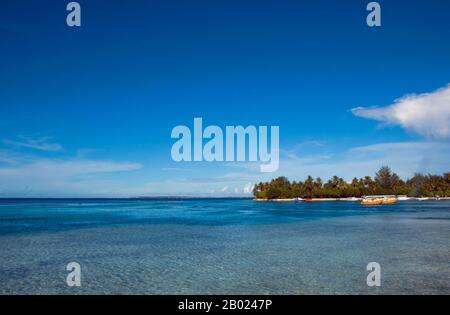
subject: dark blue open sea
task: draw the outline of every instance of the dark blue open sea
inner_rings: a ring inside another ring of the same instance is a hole
[[[406,201],[384,206],[363,206],[353,202],[289,203],[256,202],[246,199],[28,199],[0,199],[0,294],[208,294],[450,294],[450,201]],[[367,287],[366,280],[368,273],[366,267],[369,262],[378,262],[381,267],[381,287]],[[81,265],[81,287],[68,287],[66,265],[75,261]]]

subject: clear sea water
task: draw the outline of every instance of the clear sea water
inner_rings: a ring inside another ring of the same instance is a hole
[[[213,199],[193,200],[167,199],[159,200],[123,199],[38,199],[34,200],[0,199],[0,294],[280,294],[450,294],[450,201],[407,201],[385,206],[364,206],[351,202],[293,203],[271,203],[248,200]],[[369,262],[378,262],[381,267],[381,287],[367,287],[366,280],[368,273],[366,267]],[[70,262],[78,262],[81,266],[81,287],[68,287],[66,265]]]

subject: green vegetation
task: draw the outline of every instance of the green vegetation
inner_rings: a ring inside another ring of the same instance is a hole
[[[373,179],[369,176],[362,178],[355,178],[349,183],[336,176],[333,177],[325,183],[319,178],[314,179],[309,175],[305,181],[291,182],[285,177],[279,177],[269,182],[256,184],[254,188],[253,193],[256,198],[261,199],[308,198],[334,198],[357,197],[368,195],[407,195],[411,197],[419,197],[450,196],[450,172],[441,176],[437,175],[428,175],[416,174],[410,179],[404,181],[387,166],[383,166],[375,175]]]

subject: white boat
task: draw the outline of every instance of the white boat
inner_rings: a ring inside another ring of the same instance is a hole
[[[416,200],[421,201],[429,200],[431,198],[427,197],[419,197],[417,198],[416,199]]]
[[[411,197],[409,197],[405,195],[398,195],[397,198],[399,201],[404,201],[411,200]]]

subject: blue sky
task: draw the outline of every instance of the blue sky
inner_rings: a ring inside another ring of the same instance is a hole
[[[438,173],[450,170],[448,159],[450,151],[450,102],[448,85],[450,81],[450,5],[448,1],[379,1],[382,9],[382,28],[369,28],[366,23],[368,1],[355,0],[327,1],[169,1],[79,1],[82,9],[82,28],[69,28],[66,24],[66,1],[4,1],[0,5],[0,196],[23,197],[77,197],[84,196],[113,197],[168,194],[222,196],[246,194],[255,182],[282,175],[301,180],[308,174],[326,179],[336,174],[350,180],[354,176],[372,175],[380,166],[388,164],[405,179],[416,171]],[[204,125],[280,125],[281,162],[279,172],[263,175],[253,163],[177,163],[172,161],[170,151],[174,140],[170,138],[171,129],[177,125],[192,126],[194,117],[203,117]]]

